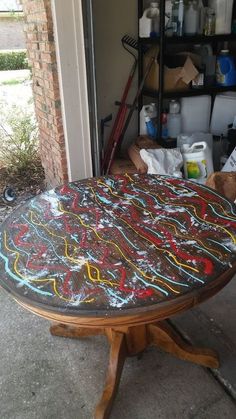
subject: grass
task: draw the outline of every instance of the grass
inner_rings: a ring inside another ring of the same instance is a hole
[[[23,82],[27,80],[28,79],[21,80],[23,79],[9,79],[11,80],[6,80],[2,82],[0,82],[0,85],[10,85],[8,86],[22,84]]]

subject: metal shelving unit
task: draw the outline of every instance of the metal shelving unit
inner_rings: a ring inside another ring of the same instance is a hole
[[[236,41],[236,34],[223,34],[225,35],[220,35],[206,36],[202,35],[188,36],[174,36],[170,37],[164,36],[164,40],[165,44],[188,44],[192,43],[196,44],[205,43],[216,43],[230,41]],[[156,37],[158,38],[139,38],[139,42],[142,44],[155,44],[160,43],[160,37]]]
[[[214,95],[221,92],[234,91],[236,91],[236,86],[227,87],[215,86],[210,86],[208,87],[191,89],[185,90],[167,91],[163,91],[162,95],[163,99],[174,98],[179,98],[183,96],[188,97],[210,94],[210,95]],[[159,97],[159,93],[160,92],[145,88],[143,90],[143,94],[144,96],[148,96],[153,98],[157,98]]]
[[[213,86],[209,86],[199,89],[198,88],[181,91],[164,91],[164,51],[167,45],[181,45],[194,44],[209,43],[213,45],[226,42],[236,42],[236,34],[220,35],[206,36],[202,35],[190,36],[183,36],[179,37],[177,36],[169,37],[165,36],[165,0],[160,0],[160,36],[156,38],[139,38],[139,82],[141,81],[143,74],[143,45],[159,45],[159,90],[157,91],[151,90],[144,87],[142,94],[139,101],[139,112],[143,105],[143,96],[157,99],[158,103],[158,136],[157,141],[162,145],[168,147],[168,142],[162,140],[161,132],[162,130],[162,110],[163,100],[165,99],[195,96],[209,94],[214,97],[217,93],[229,91],[236,91],[236,86],[227,87]],[[138,0],[138,13],[140,19],[143,13],[144,4],[143,0]]]

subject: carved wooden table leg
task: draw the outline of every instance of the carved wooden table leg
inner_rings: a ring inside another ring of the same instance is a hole
[[[171,325],[165,321],[153,324],[147,325],[149,343],[157,346],[181,359],[190,361],[197,364],[207,367],[214,368],[219,368],[219,361],[217,353],[211,349],[194,347],[186,343],[171,326]]]
[[[96,408],[94,419],[108,419],[111,411],[113,402],[115,398],[118,388],[123,368],[124,362],[126,357],[136,355],[142,352],[150,345],[155,345],[181,359],[190,361],[203,366],[213,368],[219,368],[219,362],[218,357],[214,350],[194,347],[185,342],[170,324],[166,320],[152,324],[135,326],[131,327],[126,327],[116,330],[109,328],[82,328],[71,325],[57,324],[51,326],[50,331],[52,335],[74,338],[79,338],[88,336],[106,334],[110,343],[110,355],[107,376],[105,386],[102,397]]]
[[[62,324],[52,324],[50,328],[50,332],[53,336],[57,336],[71,338],[81,338],[90,336],[101,335],[105,334],[104,329],[100,328],[81,328],[79,327]]]
[[[112,338],[111,343],[109,363],[108,370],[105,387],[101,400],[96,408],[94,419],[108,419],[112,406],[115,397],[117,392],[122,372],[125,359],[127,355],[126,339],[125,334],[120,332],[112,331]]]

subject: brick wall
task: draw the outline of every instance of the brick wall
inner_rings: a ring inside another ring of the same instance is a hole
[[[40,147],[43,166],[45,170],[46,180],[48,186],[55,186],[64,182],[67,180],[67,163],[65,149],[65,144],[62,121],[61,107],[58,78],[55,48],[51,7],[50,0],[21,0],[25,16],[25,22],[26,44],[28,52],[28,57],[32,68],[33,86],[36,114],[39,126],[40,138]]]

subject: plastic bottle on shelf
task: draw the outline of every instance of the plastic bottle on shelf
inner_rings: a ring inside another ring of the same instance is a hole
[[[216,18],[214,9],[210,8],[206,8],[204,26],[204,35],[207,36],[211,36],[215,34],[216,26]]]
[[[177,35],[178,33],[178,24],[179,6],[179,0],[172,0],[172,27],[173,35]]]
[[[187,35],[195,35],[198,33],[199,25],[199,11],[198,4],[195,2],[197,1],[189,0],[186,7],[185,6],[184,19],[184,33]]]
[[[171,100],[169,107],[169,113],[167,117],[167,121],[168,135],[171,138],[177,138],[180,133],[181,133],[182,125],[180,110],[180,106],[179,102],[175,100]]]
[[[216,81],[219,86],[232,86],[236,85],[236,69],[234,56],[230,55],[228,48],[220,51],[220,55],[217,57],[216,68]]]
[[[209,0],[208,2],[208,6],[213,9],[215,10],[216,18],[216,29],[215,33],[218,34],[231,34],[232,22],[233,0]]]
[[[160,31],[160,17],[159,6],[159,2],[151,2],[149,8],[145,9],[142,17],[139,21],[139,36],[142,37],[156,37],[159,35]]]
[[[148,116],[145,117],[145,122],[147,130],[147,135],[152,138],[155,139],[157,135],[157,129],[154,124],[150,117]]]
[[[145,118],[146,117],[148,116],[152,121],[154,124],[155,127],[157,123],[157,106],[155,102],[148,104],[143,106],[140,112],[140,135],[146,135],[148,134],[147,129]]]
[[[203,2],[202,0],[198,0],[199,17],[199,23],[198,30],[198,34],[203,34],[205,21],[205,15],[206,9],[203,4]]]
[[[165,110],[162,114],[161,121],[162,119],[162,137],[163,139],[167,139],[168,137],[168,126],[167,122],[168,118],[168,115],[166,111]]]
[[[179,4],[178,17],[178,26],[177,35],[179,36],[183,36],[183,32],[184,16],[184,0],[179,0]]]

